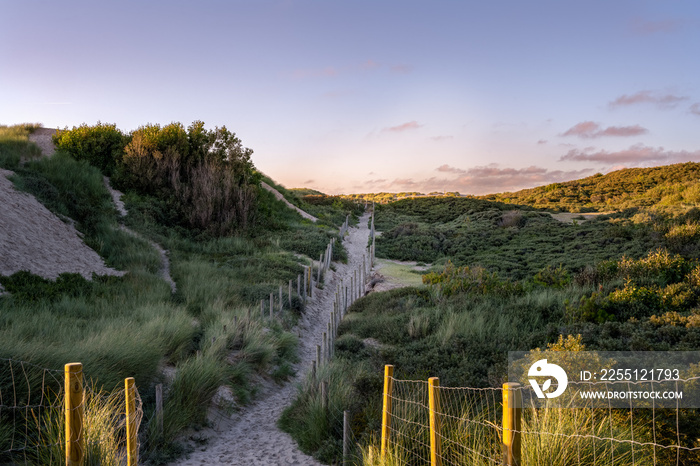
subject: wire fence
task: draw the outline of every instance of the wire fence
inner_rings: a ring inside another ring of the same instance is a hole
[[[604,407],[589,400],[585,406],[572,407],[549,400],[544,408],[533,402],[517,402],[519,406],[513,406],[514,400],[533,399],[532,387],[515,386],[499,388],[434,387],[434,401],[430,401],[430,383],[422,381],[396,379],[388,377],[388,403],[384,405],[386,433],[382,443],[384,451],[380,462],[364,464],[429,465],[616,465],[700,465],[700,413],[697,409],[650,407],[646,409]],[[699,381],[698,376],[678,381],[691,385]],[[583,384],[576,389],[589,390],[593,384]],[[507,411],[516,412],[517,419],[509,419]],[[511,455],[509,449],[517,449],[517,455]]]
[[[64,370],[49,369],[24,361],[0,358],[0,464],[65,464],[67,456],[75,457],[87,464],[109,465],[136,464],[139,450],[138,433],[143,416],[143,404],[132,379],[126,379],[125,385],[132,384],[132,389],[117,389],[111,392],[106,392],[83,380],[82,364],[67,365]],[[66,394],[66,390],[77,395],[72,398]],[[68,366],[74,366],[74,370],[69,374]]]

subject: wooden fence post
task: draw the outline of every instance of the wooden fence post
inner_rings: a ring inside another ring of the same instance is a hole
[[[381,460],[386,461],[386,454],[391,426],[392,404],[393,378],[394,365],[385,365],[383,401],[382,425],[381,436]]]
[[[307,287],[308,289],[307,280],[307,275],[308,275],[306,266],[305,268],[304,266],[303,279],[303,299],[304,303],[306,303],[307,293]]]
[[[269,315],[271,322],[274,316],[274,306],[273,308],[274,302],[274,293],[270,293],[270,300]]]
[[[64,383],[65,436],[66,448],[66,466],[82,466],[84,462],[84,444],[83,427],[84,405],[83,368],[82,363],[69,363],[64,366],[64,374],[65,378]]]
[[[328,402],[329,398],[328,393],[328,382],[326,381],[322,381],[321,384],[321,394],[322,400],[321,398],[323,413],[324,411],[324,416],[327,417],[328,413]]]
[[[343,413],[343,466],[349,466],[349,452],[350,434],[349,417],[349,413],[346,409]]]
[[[308,270],[309,276],[309,298],[313,298],[313,277],[312,266],[310,266]]]
[[[280,313],[282,312],[283,308],[283,288],[280,284],[279,289],[279,309]]]
[[[441,414],[439,386],[439,378],[433,377],[428,380],[429,397],[430,435],[431,459],[431,466],[442,466],[441,430],[439,414]]]
[[[503,399],[503,462],[504,466],[521,466],[521,416],[522,400],[521,385],[518,383],[504,383],[502,395]]]
[[[163,421],[164,417],[163,412],[163,397],[162,392],[163,384],[157,384],[155,388],[156,417],[157,435],[159,440],[163,439],[164,432],[163,427]]]
[[[292,279],[290,279],[288,285],[288,303],[290,310],[292,306]]]
[[[316,359],[319,370],[320,370],[321,362],[321,345],[316,345]]]
[[[136,416],[135,393],[135,381],[133,377],[125,378],[126,421],[127,462],[127,466],[136,466],[138,463],[138,454],[137,433]]]

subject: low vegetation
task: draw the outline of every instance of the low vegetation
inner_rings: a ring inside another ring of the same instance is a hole
[[[353,304],[340,326],[333,360],[315,380],[309,380],[281,421],[306,451],[327,462],[339,461],[341,453],[339,441],[343,410],[350,410],[353,434],[362,446],[363,465],[378,464],[376,447],[381,418],[381,398],[383,365],[394,364],[396,379],[423,380],[436,375],[444,387],[499,387],[506,381],[508,352],[544,348],[574,350],[642,351],[697,350],[700,346],[700,266],[696,233],[700,223],[698,203],[628,208],[621,212],[565,224],[530,206],[517,206],[514,198],[498,195],[488,199],[464,198],[411,198],[376,206],[376,226],[381,233],[376,242],[377,255],[392,259],[422,261],[433,264],[423,276],[424,286],[373,293]],[[657,411],[653,420],[650,413],[635,410],[635,435],[652,442],[649,429],[654,425],[657,443],[674,445],[678,438],[685,447],[700,447],[697,410]],[[598,455],[612,445],[555,441],[558,436],[532,435],[524,440],[525,456],[535,463],[569,464],[589,455]],[[629,417],[606,413],[576,419],[545,417],[535,411],[527,413],[524,422],[566,435],[574,433],[572,426],[612,430],[620,440],[630,435]],[[451,432],[470,443],[472,450],[499,457],[499,438],[489,438],[486,432]],[[389,464],[403,464],[419,455],[419,441],[399,442]],[[330,397],[326,424],[318,424],[319,383],[324,380],[339,393]],[[616,457],[616,464],[632,464],[632,451],[623,444],[607,453]],[[493,420],[501,415],[477,407],[468,418]],[[652,463],[653,450],[636,450],[635,464]],[[676,461],[676,452],[656,450],[658,464]],[[692,453],[680,451],[680,464],[699,464]],[[667,168],[669,174],[686,173],[675,165]]]
[[[108,266],[128,272],[122,277],[94,277],[89,281],[76,274],[62,274],[55,282],[22,271],[0,280],[8,294],[0,297],[0,358],[23,361],[27,377],[12,377],[3,370],[0,376],[0,393],[14,393],[19,406],[43,389],[58,394],[62,384],[61,376],[42,381],[42,367],[60,372],[66,362],[82,361],[86,377],[95,387],[95,392],[119,390],[125,377],[135,377],[146,415],[141,430],[142,457],[157,465],[168,461],[183,451],[178,442],[186,429],[207,424],[206,414],[217,391],[224,387],[234,396],[218,408],[230,411],[250,401],[257,394],[256,380],[262,377],[281,382],[293,374],[292,364],[296,359],[297,336],[289,332],[305,309],[297,294],[273,322],[261,319],[260,302],[303,271],[339,231],[333,220],[358,211],[354,208],[336,212],[333,206],[327,207],[327,220],[319,226],[303,219],[255,183],[262,177],[253,168],[249,152],[227,129],[205,130],[197,121],[187,130],[177,123],[163,128],[150,124],[126,136],[113,125],[84,126],[61,132],[57,138],[58,152],[50,158],[36,159],[38,149],[26,140],[31,127],[4,127],[0,133],[0,167],[12,169],[15,186],[34,195],[52,211],[74,221],[85,242],[101,255]],[[52,435],[43,442],[60,445],[61,429],[46,429],[54,420],[37,423],[12,410],[0,412],[0,462],[17,459],[41,465],[46,451],[13,448],[28,435]],[[118,221],[167,250],[177,291],[174,295],[162,277],[159,253],[146,241],[118,228]],[[128,216],[120,220],[101,177],[110,172],[123,190]],[[154,384],[165,383],[164,433],[161,437],[153,426]],[[200,212],[200,201],[210,193],[231,196],[211,204],[219,216],[216,220],[187,217],[186,212]],[[152,184],[138,177],[140,164],[151,168]],[[247,204],[250,209],[245,219],[238,214]],[[343,259],[345,251],[338,246],[336,259]],[[185,194],[184,183],[193,188]],[[20,424],[21,432],[11,427]]]

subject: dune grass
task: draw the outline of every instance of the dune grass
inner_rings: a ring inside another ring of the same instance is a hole
[[[155,464],[164,464],[180,451],[175,442],[186,428],[206,424],[206,414],[214,396],[221,386],[228,386],[235,397],[236,406],[250,401],[258,390],[251,382],[254,374],[281,382],[293,375],[292,364],[296,359],[297,338],[289,331],[303,311],[303,305],[296,293],[296,277],[311,260],[298,255],[300,251],[286,250],[284,241],[275,241],[272,235],[215,237],[182,228],[167,219],[169,213],[158,199],[129,193],[124,198],[130,212],[124,223],[144,237],[157,242],[168,250],[172,275],[179,289],[175,295],[160,275],[160,255],[148,242],[118,229],[116,212],[98,169],[58,152],[51,158],[18,163],[34,153],[33,145],[27,141],[28,129],[17,128],[0,133],[0,166],[15,169],[14,186],[33,194],[52,211],[73,220],[87,243],[103,257],[107,265],[126,272],[123,277],[93,277],[92,282],[74,274],[64,274],[54,282],[22,272],[0,280],[10,294],[0,297],[0,358],[11,358],[60,372],[66,362],[83,362],[86,379],[95,387],[95,392],[118,390],[126,377],[134,377],[144,402],[145,420],[153,420],[154,384],[165,383],[165,434],[160,437],[146,421],[142,427],[142,456]],[[283,287],[286,309],[271,322],[260,315],[259,302],[273,292],[277,303],[279,287]],[[312,255],[322,252],[331,236],[331,229],[305,225]],[[0,452],[6,451],[22,432],[7,436],[7,411],[0,412]],[[27,394],[41,392],[41,385],[26,383],[20,387],[0,374],[0,389],[17,388]],[[283,216],[278,231],[293,237],[297,219],[287,223]],[[47,434],[61,420],[52,415],[43,422]],[[2,456],[2,461],[22,458],[26,454],[17,452]],[[293,280],[292,308],[288,305],[288,280]],[[60,376],[54,394],[61,393]],[[31,428],[26,434],[39,435]]]

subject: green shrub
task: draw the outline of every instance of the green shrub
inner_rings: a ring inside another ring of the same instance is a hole
[[[79,161],[85,161],[101,170],[105,174],[111,177],[116,166],[121,160],[128,138],[114,124],[110,124],[98,122],[95,126],[90,126],[84,123],[78,127],[74,126],[71,130],[65,129],[54,134],[53,141],[57,150],[66,152]]]

